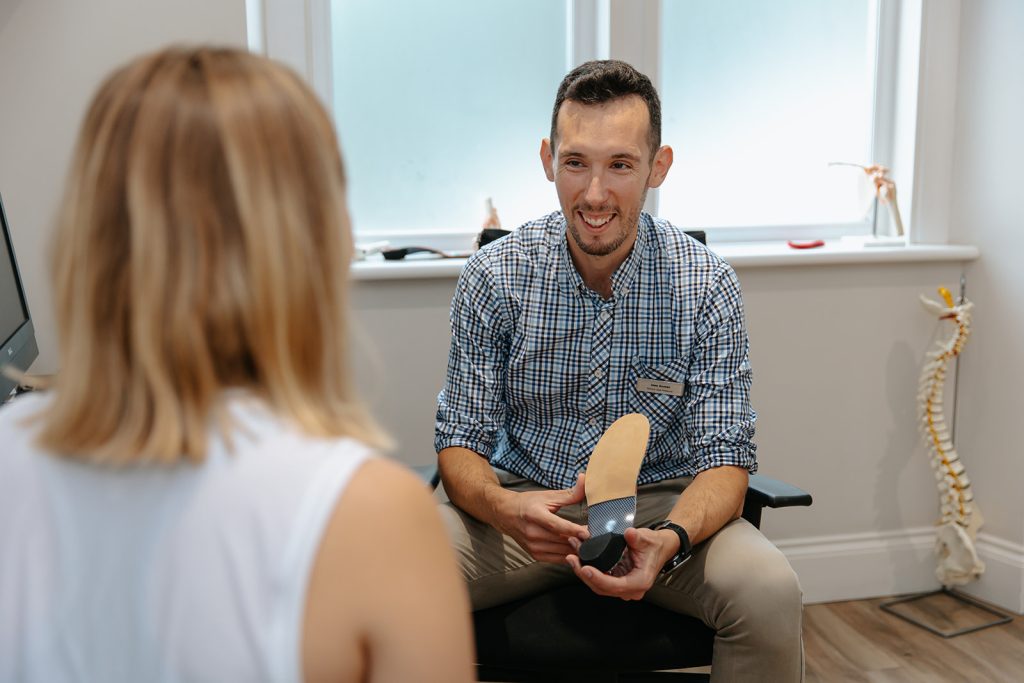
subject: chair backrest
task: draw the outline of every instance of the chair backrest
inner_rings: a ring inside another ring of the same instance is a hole
[[[706,231],[702,230],[687,230],[686,234],[695,239],[702,244],[707,245],[706,235]]]

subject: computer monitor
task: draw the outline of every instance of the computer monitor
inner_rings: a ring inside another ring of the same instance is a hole
[[[28,304],[15,256],[13,243],[2,201],[0,196],[0,274],[0,402],[7,398],[19,383],[3,370],[25,371],[39,354]]]

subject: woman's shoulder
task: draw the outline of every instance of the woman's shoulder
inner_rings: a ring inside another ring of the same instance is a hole
[[[368,519],[373,518],[375,525],[386,527],[390,525],[389,520],[405,518],[426,513],[435,514],[433,498],[426,484],[407,467],[387,457],[374,457],[368,459],[354,475],[345,493],[351,504],[351,508],[366,512]]]
[[[0,424],[5,428],[11,427],[20,421],[44,410],[51,397],[49,392],[31,391],[14,396],[4,403],[0,404]]]
[[[30,392],[15,397],[0,406],[0,443],[3,443],[3,451],[7,456],[19,455],[24,456],[36,449],[33,443],[38,419],[45,411],[50,399],[49,394],[40,392]],[[10,466],[11,457],[0,458]]]
[[[354,474],[336,503],[326,536],[345,537],[346,552],[355,551],[364,559],[367,567],[376,567],[376,572],[388,572],[395,561],[410,557],[417,557],[440,548],[428,548],[421,545],[428,538],[443,538],[437,504],[428,486],[407,467],[386,457],[379,457],[366,460]]]

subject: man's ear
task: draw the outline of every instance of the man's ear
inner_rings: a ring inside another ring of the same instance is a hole
[[[659,187],[664,181],[673,162],[673,149],[666,145],[659,148],[654,157],[651,172],[648,179],[648,188],[654,188]]]
[[[553,182],[555,180],[554,171],[554,153],[552,145],[548,137],[541,140],[540,157],[544,168],[545,174],[548,180]]]

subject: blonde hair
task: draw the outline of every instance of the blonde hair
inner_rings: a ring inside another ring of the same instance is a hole
[[[265,399],[272,408],[317,436],[351,436],[381,448],[388,442],[354,394],[348,366],[347,283],[352,247],[345,201],[343,166],[331,121],[311,90],[290,70],[267,59],[237,50],[202,47],[168,49],[136,59],[109,76],[95,95],[81,129],[57,226],[53,263],[61,368],[52,404],[43,418],[40,444],[50,451],[112,463],[202,461],[213,418],[221,418],[223,390],[240,386]]]

